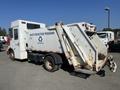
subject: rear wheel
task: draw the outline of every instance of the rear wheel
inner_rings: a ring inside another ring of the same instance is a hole
[[[59,70],[59,69],[61,66],[61,64],[55,64],[55,58],[49,55],[50,56],[47,56],[45,57],[43,66],[47,71],[52,72]]]

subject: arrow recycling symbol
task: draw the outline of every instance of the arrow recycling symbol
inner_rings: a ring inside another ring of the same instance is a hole
[[[38,41],[40,42],[44,41],[43,40],[42,36],[39,36]]]

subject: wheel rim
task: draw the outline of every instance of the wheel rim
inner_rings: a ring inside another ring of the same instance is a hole
[[[48,70],[52,70],[53,68],[52,63],[50,61],[46,61],[45,65]]]
[[[14,59],[14,56],[13,52],[10,52],[10,56],[8,56],[12,59]]]

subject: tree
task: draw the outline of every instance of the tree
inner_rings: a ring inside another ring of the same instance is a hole
[[[0,36],[6,36],[7,32],[6,34],[6,29],[5,28],[1,28],[0,26]]]

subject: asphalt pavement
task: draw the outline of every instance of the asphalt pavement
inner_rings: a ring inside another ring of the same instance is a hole
[[[0,90],[120,90],[120,53],[109,53],[112,54],[114,56],[114,60],[115,60],[118,66],[118,68],[116,72],[114,73],[110,72],[108,68],[106,66],[105,69],[106,73],[105,77],[101,77],[98,75],[93,75],[89,77],[86,79],[76,76],[74,76],[70,75],[70,73],[62,69],[59,70],[59,71],[52,73],[46,71],[42,66],[43,65],[36,65],[32,63],[28,63],[27,61],[23,62],[17,61],[11,61],[6,54],[6,53],[7,52],[4,51],[0,52]]]

